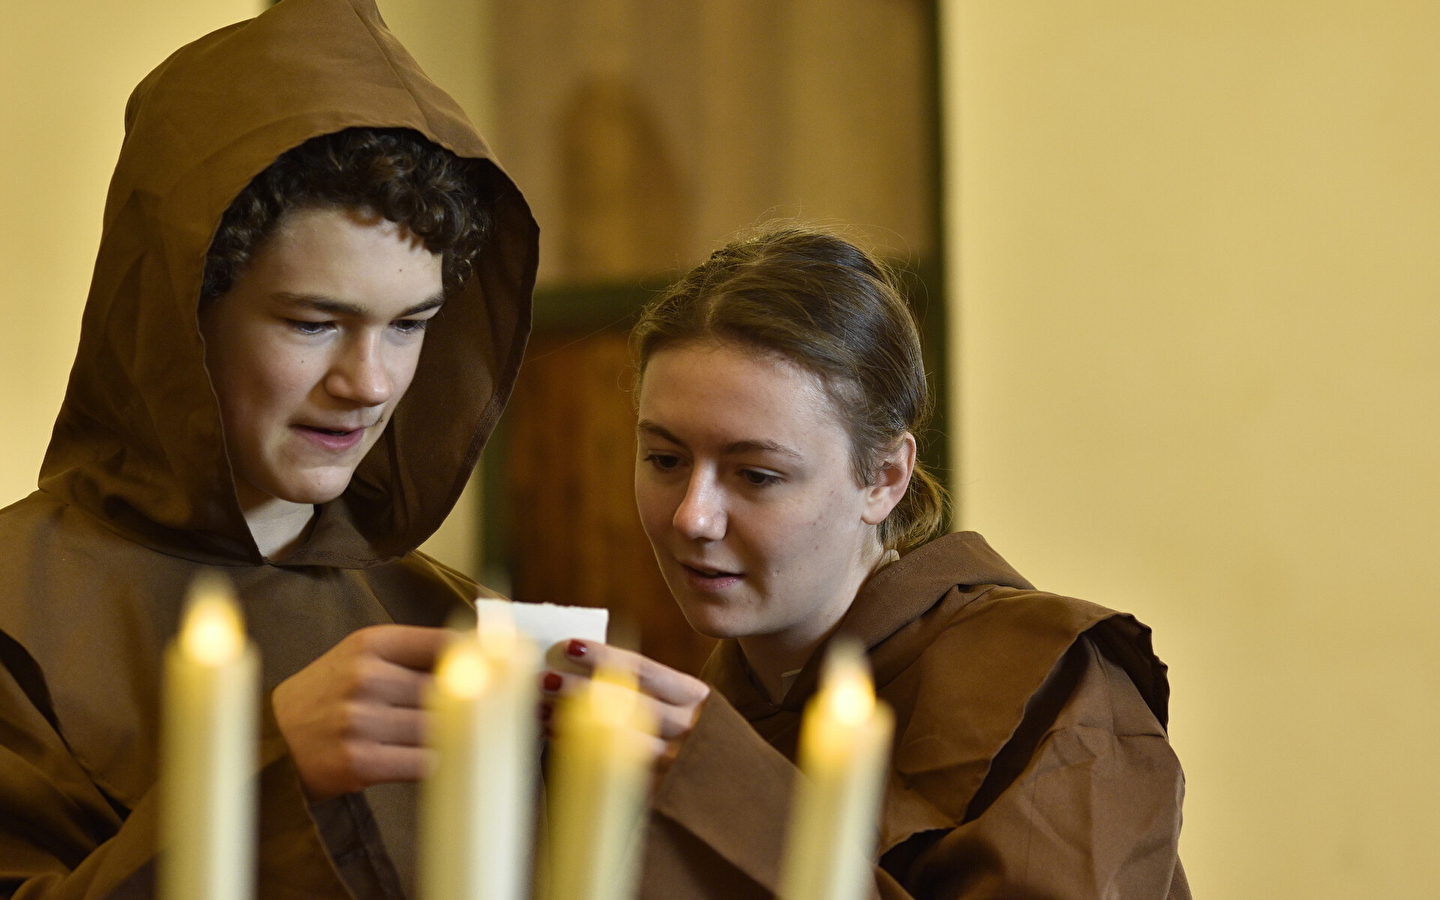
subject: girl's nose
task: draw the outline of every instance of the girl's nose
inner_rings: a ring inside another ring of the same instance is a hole
[[[714,481],[704,471],[696,470],[687,485],[686,492],[673,517],[673,525],[680,534],[691,540],[721,540],[726,534],[727,517],[721,493]]]

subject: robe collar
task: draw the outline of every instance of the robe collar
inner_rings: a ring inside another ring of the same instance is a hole
[[[720,641],[701,675],[725,696],[742,715],[753,722],[783,711],[799,712],[815,690],[829,641],[844,637],[859,641],[871,655],[877,688],[883,687],[914,658],[911,643],[898,633],[927,631],[918,622],[957,585],[967,587],[991,585],[1033,590],[1033,586],[988,545],[981,535],[972,531],[947,534],[908,553],[898,561],[879,570],[866,581],[832,635],[812,652],[779,704],[772,702],[753,676],[737,639]],[[894,637],[894,646],[885,646]]]

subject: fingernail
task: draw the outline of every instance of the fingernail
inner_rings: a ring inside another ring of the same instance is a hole
[[[574,657],[581,657],[585,656],[587,652],[587,648],[583,642],[579,640],[572,639],[568,643],[565,651],[567,655]]]
[[[540,707],[540,720],[543,722],[548,722],[552,716],[553,712],[553,708],[547,704]]]
[[[553,672],[549,672],[544,675],[542,682],[543,689],[551,692],[557,691],[562,687],[563,681],[560,675]]]

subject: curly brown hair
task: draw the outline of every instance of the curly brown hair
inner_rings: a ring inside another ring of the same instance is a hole
[[[315,137],[281,155],[246,186],[225,211],[207,254],[200,298],[203,307],[228,291],[287,213],[300,209],[337,207],[371,211],[410,230],[431,252],[443,255],[443,283],[447,294],[459,288],[468,278],[492,225],[495,195],[488,165],[477,160],[463,159],[412,130],[361,127]]]
[[[720,249],[645,306],[630,338],[639,380],[650,358],[661,349],[698,341],[730,342],[782,356],[815,374],[825,386],[850,437],[852,469],[859,484],[872,484],[879,460],[908,431],[920,440],[931,408],[918,331],[895,274],[885,264],[837,234],[804,226],[773,226]],[[878,529],[883,547],[905,552],[925,542],[945,525],[948,496],[942,483],[917,460],[906,494]]]

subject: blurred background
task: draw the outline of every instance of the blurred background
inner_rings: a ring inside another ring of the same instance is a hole
[[[1433,898],[1432,852],[1440,839],[1440,778],[1429,756],[1440,743],[1440,268],[1440,5],[1396,0],[1217,0],[1204,4],[1042,0],[378,0],[389,24],[429,73],[465,106],[529,198],[543,230],[536,331],[515,400],[466,497],[426,550],[518,597],[611,606],[628,642],[691,670],[708,649],[673,612],[632,509],[632,420],[623,340],[634,306],[745,227],[779,216],[841,225],[904,269],[922,325],[941,414],[925,452],[942,467],[958,499],[955,527],[977,530],[1037,585],[1131,611],[1151,625],[1173,681],[1171,736],[1189,775],[1182,851],[1197,898]],[[10,3],[0,37],[0,378],[0,506],[31,492],[73,356],[125,100],[136,81],[182,42],[258,11],[264,0]]]

